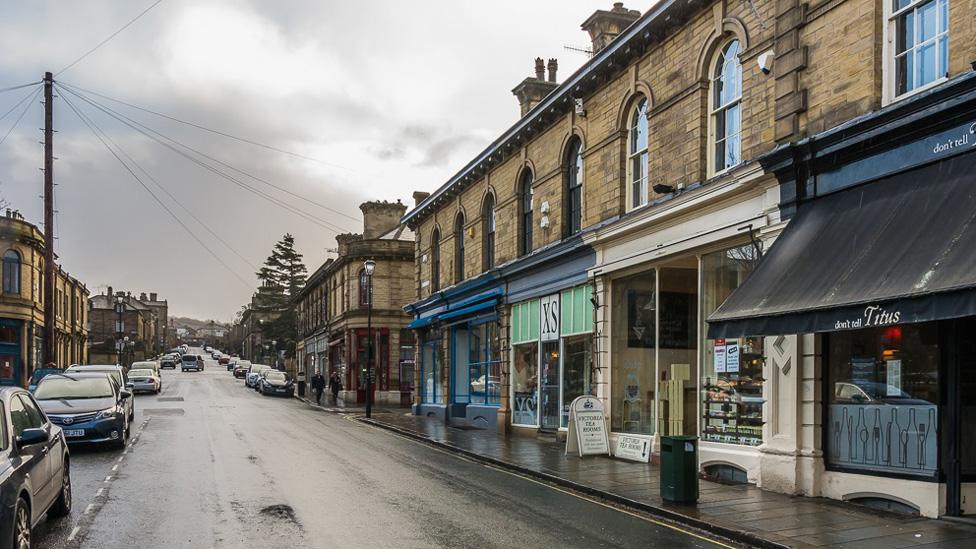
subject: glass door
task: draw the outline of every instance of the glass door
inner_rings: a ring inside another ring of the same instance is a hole
[[[559,341],[549,341],[541,345],[541,389],[540,399],[542,412],[541,421],[541,429],[557,431],[560,425],[560,358]]]

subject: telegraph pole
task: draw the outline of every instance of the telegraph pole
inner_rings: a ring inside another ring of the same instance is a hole
[[[53,148],[53,78],[52,72],[46,72],[43,79],[44,91],[45,125],[44,130],[44,231],[45,243],[44,288],[43,292],[45,321],[43,346],[44,364],[55,361],[55,272],[54,247],[55,243],[54,226],[54,195]]]

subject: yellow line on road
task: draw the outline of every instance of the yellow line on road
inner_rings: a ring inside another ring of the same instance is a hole
[[[512,476],[531,482],[582,500],[602,506],[608,509],[626,514],[646,522],[667,528],[723,548],[735,549],[735,547],[718,541],[689,530],[627,510],[617,506],[611,505],[598,499],[556,486],[550,483],[538,480],[529,476],[488,464],[458,453],[443,449],[435,445],[426,444],[426,446],[438,452]],[[380,429],[386,432],[417,443],[421,441],[387,429]],[[347,420],[363,424],[357,420],[355,416],[342,416]]]

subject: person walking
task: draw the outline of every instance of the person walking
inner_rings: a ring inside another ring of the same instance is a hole
[[[321,401],[322,395],[326,385],[326,381],[324,377],[320,372],[316,372],[313,376],[311,380],[311,385],[313,390],[315,394],[316,404],[321,406]]]
[[[333,371],[330,377],[329,382],[329,386],[331,390],[333,397],[333,404],[338,406],[338,394],[342,389],[342,384],[341,379],[337,371]]]

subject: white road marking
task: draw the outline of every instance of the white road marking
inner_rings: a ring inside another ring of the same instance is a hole
[[[80,526],[75,526],[70,533],[66,541],[70,541],[69,542],[73,541],[80,530]]]
[[[93,502],[86,507],[84,514],[89,514],[94,508],[95,506]]]
[[[95,496],[98,497],[103,493],[104,489],[105,488],[99,488],[96,492]]]
[[[110,482],[112,480],[112,476],[106,476],[104,482]]]
[[[111,470],[113,471],[111,472],[117,472],[119,466],[117,464],[113,466]]]

